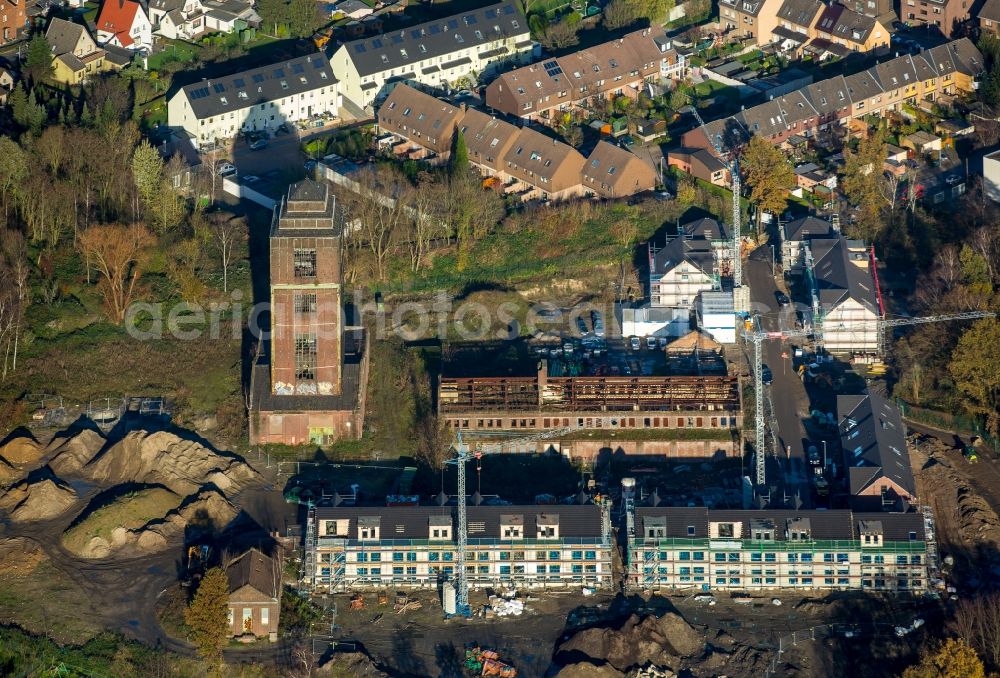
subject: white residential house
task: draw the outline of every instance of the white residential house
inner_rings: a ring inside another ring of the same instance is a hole
[[[535,53],[537,46],[531,39],[527,21],[513,0],[507,0],[502,3],[371,37],[346,42],[333,53],[330,59],[333,70],[341,84],[343,96],[362,108],[368,108],[396,82],[418,83],[434,87],[449,88],[465,77],[488,74],[503,65],[528,63]]]
[[[104,0],[96,21],[98,43],[135,51],[149,51],[152,47],[152,24],[143,5],[135,0]]]
[[[784,273],[802,273],[804,266],[805,250],[812,239],[825,238],[835,238],[838,233],[831,222],[812,216],[808,216],[782,223],[779,232],[782,240],[781,251],[781,263]]]
[[[654,251],[650,248],[650,303],[652,307],[682,308],[692,310],[699,292],[720,289],[720,260],[725,250],[725,235],[720,224],[713,219],[704,218],[681,226],[678,236],[668,241],[665,247]]]
[[[192,40],[206,32],[204,10],[201,0],[150,0],[148,5],[149,17],[154,33],[169,39],[181,39]]]
[[[995,202],[1000,202],[1000,151],[995,151],[983,157],[983,163],[984,185],[987,196]]]
[[[844,237],[826,239],[815,239],[810,242],[806,256],[806,265],[812,272],[813,327],[822,331],[822,346],[832,354],[864,355],[876,354],[879,350],[878,331],[880,312],[875,283],[871,271],[860,261],[855,261],[860,255]]]
[[[341,104],[339,85],[323,53],[314,54],[189,85],[178,90],[168,101],[168,125],[175,130],[184,130],[196,147],[232,138],[242,131],[272,130],[284,123],[292,123],[325,114],[337,114]]]

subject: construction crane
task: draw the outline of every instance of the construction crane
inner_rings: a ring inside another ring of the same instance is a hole
[[[721,135],[711,136],[703,120],[693,104],[689,107],[709,142],[715,150],[718,157],[730,174],[731,180],[732,202],[732,212],[731,221],[732,237],[733,285],[734,289],[742,286],[741,237],[741,207],[740,203],[741,181],[737,154],[735,150],[730,154],[724,150]]]
[[[475,452],[471,452],[464,442],[461,430],[456,428],[456,457],[445,462],[457,466],[457,487],[458,541],[455,570],[456,608],[456,616],[471,617],[472,612],[469,603],[468,581],[465,567],[468,539],[467,516],[466,477],[465,463],[471,458],[479,458],[485,454],[502,451],[504,446],[542,440],[561,436],[576,429],[578,427],[565,427],[540,432],[536,434],[494,443],[479,443]]]
[[[744,330],[743,337],[753,345],[753,369],[755,396],[756,483],[758,487],[764,487],[766,483],[764,432],[762,361],[762,343],[766,340],[781,340],[813,336],[817,343],[821,342],[822,329],[806,330],[795,329],[774,331],[762,331],[758,315],[752,319],[752,329]],[[997,316],[996,312],[983,312],[976,311],[962,313],[890,319],[881,318],[875,321],[879,335],[887,329],[897,327],[951,321],[972,320]],[[873,321],[831,324],[828,329],[846,330],[870,328]]]

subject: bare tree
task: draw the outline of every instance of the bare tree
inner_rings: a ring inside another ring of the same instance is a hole
[[[11,371],[16,373],[19,341],[21,326],[25,310],[30,301],[28,254],[24,238],[20,231],[8,228],[0,238],[0,246],[7,264],[8,277],[13,295],[14,312],[13,317],[13,345]],[[4,371],[6,376],[6,360]]]
[[[956,609],[954,619],[951,624],[951,629],[955,634],[964,639],[974,648],[990,669],[995,670],[1000,668],[1000,593],[994,593],[980,597],[964,599],[960,601]]]
[[[356,225],[355,236],[359,245],[369,250],[373,258],[375,278],[380,281],[385,279],[388,255],[394,248],[403,226],[409,217],[409,194],[412,190],[412,186],[399,170],[389,165],[378,168],[359,180],[363,190],[359,193],[350,193],[347,199],[347,212]]]
[[[422,172],[417,178],[416,190],[408,192],[409,206],[412,211],[410,216],[407,243],[410,256],[411,269],[415,272],[421,268],[434,237],[447,235],[443,220],[442,206],[446,195],[445,185],[437,181],[428,173]]]
[[[238,218],[228,213],[218,212],[209,216],[209,230],[211,234],[213,244],[220,258],[223,272],[224,293],[228,293],[228,271],[232,264],[237,258],[240,246],[247,238],[247,226],[245,218]]]
[[[148,229],[141,224],[125,225],[108,224],[92,226],[79,235],[79,247],[90,259],[101,276],[99,287],[111,320],[117,324],[123,323],[128,306],[134,299],[148,248],[153,244],[154,240]]]

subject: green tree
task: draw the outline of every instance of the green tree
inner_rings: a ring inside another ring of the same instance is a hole
[[[989,318],[978,321],[963,333],[952,355],[949,371],[955,381],[956,388],[965,396],[964,404],[969,413],[986,417],[987,427],[994,436],[1000,433],[1000,372],[997,368],[1000,363],[1000,322],[995,318]]]
[[[28,130],[36,136],[40,133],[46,118],[45,108],[36,103],[34,97],[25,90],[21,83],[18,83],[9,98],[12,116],[16,124]]]
[[[313,0],[291,0],[287,7],[289,29],[292,36],[302,38],[308,37],[312,34],[319,23],[317,18],[318,8],[317,3]]]
[[[145,140],[136,147],[132,157],[132,175],[140,199],[147,210],[153,213],[156,209],[156,203],[163,181],[163,172],[164,164],[157,150]]]
[[[973,296],[988,300],[993,291],[993,287],[988,262],[983,256],[971,248],[968,244],[963,244],[959,256],[964,281]]]
[[[984,665],[972,648],[964,639],[949,638],[936,649],[923,654],[919,663],[906,669],[902,674],[903,678],[985,678],[985,672]]]
[[[887,206],[881,189],[884,180],[882,167],[885,157],[885,140],[883,131],[878,130],[861,141],[856,152],[845,148],[844,152],[845,162],[841,177],[840,187],[850,202],[859,208],[858,220],[851,235],[870,241],[876,240],[884,231],[883,207]]]
[[[228,613],[228,600],[229,588],[228,579],[223,568],[216,567],[208,570],[203,577],[195,595],[184,614],[186,624],[190,627],[190,638],[203,660],[210,665],[212,672],[217,674],[221,668],[223,647],[229,634]]]
[[[764,210],[778,215],[785,209],[787,202],[786,193],[796,185],[795,174],[785,155],[775,146],[759,135],[754,135],[741,155],[740,162],[745,182],[751,188],[750,201],[757,206],[758,217],[757,222],[759,232],[761,222],[760,218]]]
[[[635,5],[634,3],[627,0],[613,0],[605,7],[602,17],[603,25],[610,30],[616,30],[630,25],[637,19]]]
[[[469,168],[468,150],[464,134],[460,128],[456,135],[453,148],[450,167],[452,174],[457,173],[466,172]]]
[[[27,53],[24,68],[24,73],[27,79],[31,81],[32,85],[45,82],[51,77],[54,71],[52,51],[51,47],[43,34],[38,34],[30,40],[27,49]]]
[[[273,35],[277,36],[279,25],[287,23],[289,18],[289,4],[284,0],[258,0],[256,9],[261,18],[264,25],[272,27]]]
[[[9,214],[9,208],[13,205],[24,180],[28,175],[28,159],[21,147],[8,136],[0,136],[0,197],[4,204],[4,222]]]

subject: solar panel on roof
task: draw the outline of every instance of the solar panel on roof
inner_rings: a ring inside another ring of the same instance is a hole
[[[213,90],[217,93],[221,93],[225,91],[225,86],[219,83],[217,83],[213,85]]]
[[[485,14],[486,18],[490,18],[491,19],[496,17],[497,16],[497,12],[496,10],[491,8],[491,9],[486,10]]]
[[[236,78],[233,82],[234,86],[238,88],[242,88],[245,87],[245,83],[244,79],[240,78]]]
[[[364,44],[359,43],[354,46],[354,48],[355,52],[359,54],[365,52],[366,48]]]
[[[431,26],[429,30],[430,30],[431,35],[440,33],[442,29],[441,28],[440,26],[435,24]]]
[[[419,38],[421,34],[421,30],[412,30],[411,33],[411,37],[415,39]]]
[[[293,73],[298,74],[300,74],[304,72],[304,68],[302,64],[301,63],[297,63],[292,66]]]
[[[323,62],[321,60],[317,60],[312,62],[314,66],[315,69],[319,70],[323,68],[324,66]]]
[[[392,43],[394,44],[398,44],[403,42],[403,38],[399,35],[397,34],[392,36]]]
[[[286,76],[285,75],[284,70],[279,68],[280,69],[275,69],[274,74],[274,76],[278,78],[282,78]]]
[[[452,19],[447,22],[448,29],[452,30],[456,29],[458,26],[458,21],[454,19]]]
[[[255,74],[251,77],[254,82],[259,84],[265,80],[265,77],[261,74]]]
[[[383,44],[382,40],[378,38],[377,38],[372,41],[372,46],[377,49],[378,49],[382,48]]]
[[[475,15],[469,15],[465,17],[464,18],[464,19],[467,25],[473,25],[477,23],[477,19]]]
[[[514,13],[515,11],[513,6],[511,5],[507,5],[502,8],[503,15],[509,15]]]

